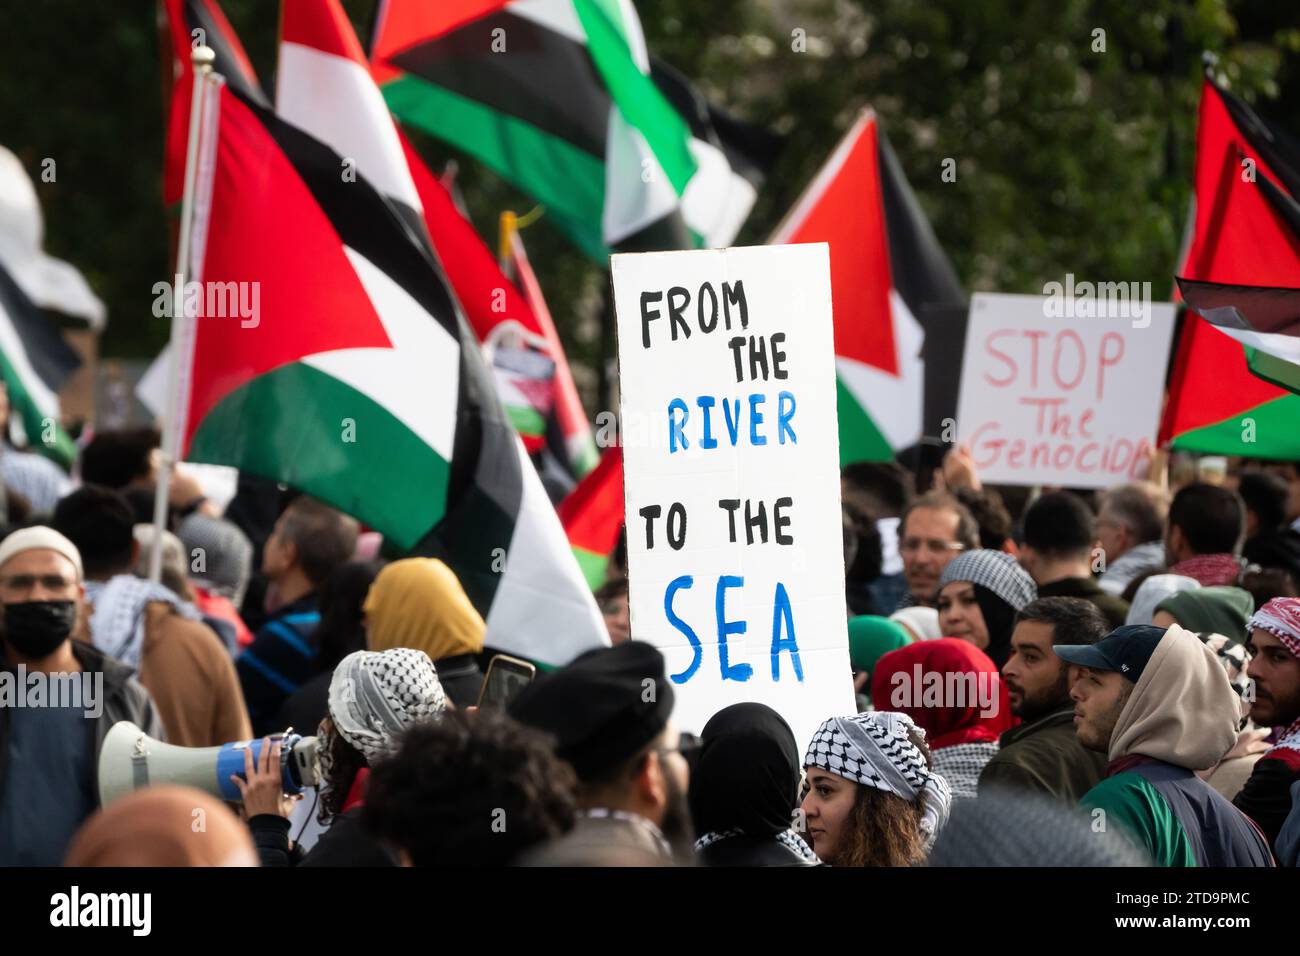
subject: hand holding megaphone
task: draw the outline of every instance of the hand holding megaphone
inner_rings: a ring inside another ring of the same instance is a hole
[[[282,766],[282,748],[280,738],[263,738],[258,757],[254,760],[252,747],[244,747],[244,773],[230,775],[230,781],[239,791],[241,804],[240,811],[245,820],[261,814],[269,814],[288,818],[296,802],[301,799],[301,793],[286,794]]]
[[[132,722],[120,721],[110,729],[101,748],[98,771],[101,807],[130,792],[152,784],[169,783],[192,786],[231,802],[240,802],[249,785],[245,778],[252,766],[264,765],[267,774],[274,770],[271,753],[277,746],[282,793],[294,795],[318,783],[317,738],[288,733],[270,738],[270,748],[263,739],[232,742],[218,747],[192,748],[170,745],[151,738]],[[240,787],[231,777],[239,778]],[[263,795],[259,786],[259,800]]]

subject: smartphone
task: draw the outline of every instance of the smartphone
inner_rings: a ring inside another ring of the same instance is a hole
[[[535,666],[528,662],[508,655],[498,654],[491,659],[482,684],[477,704],[478,708],[489,708],[504,709],[513,698],[534,679],[536,672]]]

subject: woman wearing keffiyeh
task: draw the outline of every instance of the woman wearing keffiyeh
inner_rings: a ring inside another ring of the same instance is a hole
[[[834,866],[909,866],[921,863],[948,815],[952,795],[945,779],[932,771],[924,733],[903,713],[877,712],[827,719],[816,732],[804,758],[808,791],[802,804],[808,834],[820,859]]]

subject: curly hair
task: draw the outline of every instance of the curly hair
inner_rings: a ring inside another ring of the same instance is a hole
[[[336,732],[329,736],[331,761],[327,778],[321,782],[318,822],[327,826],[332,818],[340,814],[359,770],[368,767],[368,762],[363,754]]]
[[[457,711],[411,726],[402,737],[397,755],[373,768],[362,823],[379,838],[405,851],[417,866],[500,866],[510,864],[526,849],[571,830],[575,820],[577,779],[571,768],[554,754],[547,735],[518,723],[497,710]]]
[[[921,829],[924,807],[925,793],[912,803],[896,795],[859,784],[845,825],[846,847],[836,855],[834,865],[844,867],[901,867],[919,865],[924,859],[924,836]],[[931,754],[923,738],[914,731],[908,731],[909,740],[921,750],[928,766],[932,764]]]

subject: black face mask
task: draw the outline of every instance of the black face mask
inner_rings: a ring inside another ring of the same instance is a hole
[[[76,606],[74,600],[56,601],[33,601],[3,605],[3,626],[4,638],[10,646],[22,656],[32,660],[38,660],[47,656],[59,647],[71,634],[76,618]]]

